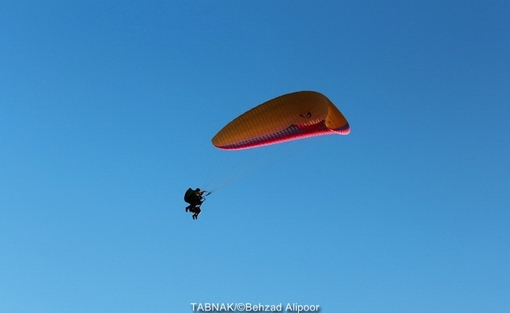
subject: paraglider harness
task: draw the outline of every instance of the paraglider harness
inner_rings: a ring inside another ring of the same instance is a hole
[[[207,196],[211,194],[211,192],[208,192],[204,195],[197,196],[196,191],[191,188],[187,188],[189,189],[185,192],[184,199],[184,201],[190,205],[185,208],[186,212],[190,212],[194,213],[193,215],[193,219],[197,219],[197,218],[201,211],[200,206],[206,199],[206,195]]]

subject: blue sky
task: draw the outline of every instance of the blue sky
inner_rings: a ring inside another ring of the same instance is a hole
[[[191,312],[191,303],[224,302],[319,304],[324,312],[510,312],[510,125],[510,3],[504,1],[193,1],[6,1],[0,4],[0,146],[0,312]],[[314,90],[326,94],[348,118],[353,131],[347,136],[326,136],[252,150],[229,152],[215,149],[209,139],[234,117],[271,98],[297,90]],[[183,192],[189,187],[209,188],[231,182],[208,197],[198,222],[184,211]]]

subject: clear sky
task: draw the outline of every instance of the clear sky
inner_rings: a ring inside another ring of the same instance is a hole
[[[112,1],[6,1],[0,7],[0,313],[192,312],[191,303],[319,304],[323,312],[510,312],[510,1],[457,1]],[[300,90],[316,90],[326,95],[347,116],[353,131],[347,136],[326,136],[252,150],[231,152],[214,149],[210,140],[219,129],[241,113],[273,97]],[[189,187],[210,188],[228,182],[208,198],[197,221],[184,211],[183,192]]]

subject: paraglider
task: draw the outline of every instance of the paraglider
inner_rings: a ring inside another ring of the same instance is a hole
[[[195,213],[192,215],[192,219],[197,219],[199,214],[201,213],[201,207],[200,209],[201,204],[205,201],[205,196],[210,194],[211,193],[206,193],[208,194],[204,195],[205,191],[200,190],[200,188],[196,188],[194,191],[192,188],[188,188],[188,189],[185,193],[184,197],[184,201],[188,203],[189,204],[185,209],[186,212],[190,212]]]
[[[350,133],[350,126],[347,120],[337,107],[323,94],[313,91],[300,91],[280,96],[265,102],[251,109],[237,117],[221,129],[211,140],[214,146],[223,150],[235,150],[248,149],[316,136],[335,134],[346,135]],[[185,210],[194,213],[192,218],[196,220],[201,212],[200,207],[207,195],[212,194],[198,189],[194,190],[190,188],[185,193],[184,199],[189,205]],[[212,190],[216,192],[217,188]]]
[[[284,95],[265,102],[241,115],[222,128],[212,139],[213,145],[218,148],[228,150],[235,150],[252,148],[309,137],[330,134],[339,134],[346,135],[350,133],[350,126],[345,117],[327,97],[320,93],[312,91],[301,91]]]

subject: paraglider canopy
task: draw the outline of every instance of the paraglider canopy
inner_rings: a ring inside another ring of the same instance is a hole
[[[236,118],[224,127],[212,138],[212,142],[215,147],[228,150],[246,149],[309,137],[330,134],[338,134],[347,135],[350,131],[350,126],[346,119],[336,106],[323,94],[312,91],[300,91],[281,96],[268,101],[248,111]]]

